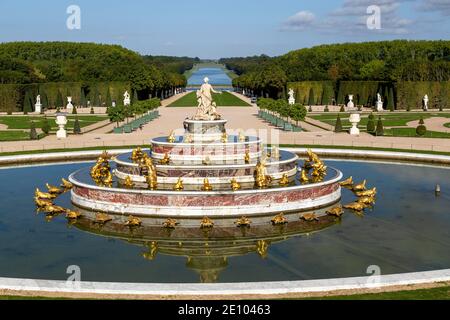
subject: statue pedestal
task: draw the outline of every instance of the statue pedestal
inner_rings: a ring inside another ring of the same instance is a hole
[[[226,132],[225,125],[227,122],[227,120],[214,120],[210,121],[192,120],[188,119],[184,121],[184,127],[186,131],[186,134],[190,134],[192,137],[194,142],[209,142],[220,141],[224,132]]]
[[[349,120],[352,125],[352,127],[350,130],[350,135],[359,135],[360,133],[360,129],[359,131],[358,125],[361,120],[360,114],[358,113],[352,113],[350,116]]]
[[[35,104],[35,112],[40,114],[42,111],[42,104]]]
[[[383,106],[383,102],[379,101],[377,101],[376,106],[376,110],[379,112],[384,111]]]

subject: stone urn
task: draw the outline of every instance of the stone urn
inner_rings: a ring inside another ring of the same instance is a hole
[[[354,97],[353,95],[349,95],[348,97],[349,99],[349,103],[348,101],[347,106],[349,109],[353,109],[354,107],[353,97]]]
[[[66,125],[68,121],[67,118],[67,114],[65,113],[57,113],[55,121],[59,128],[59,129],[56,134],[57,138],[59,139],[63,139],[67,138],[67,133],[65,129],[65,125]]]
[[[360,129],[359,131],[358,125],[360,122],[361,121],[361,117],[359,113],[355,112],[350,114],[349,121],[352,125],[352,127],[350,130],[350,134],[353,135],[359,135],[360,133]]]

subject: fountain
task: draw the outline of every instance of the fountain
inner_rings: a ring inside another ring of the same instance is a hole
[[[179,137],[172,131],[169,136],[155,138],[150,141],[151,151],[139,148],[130,153],[122,154],[108,161],[108,155],[104,154],[93,168],[84,168],[70,175],[69,180],[72,185],[71,195],[72,203],[81,208],[121,215],[133,215],[143,217],[157,217],[159,226],[166,223],[168,219],[175,219],[183,225],[200,225],[200,220],[206,217],[214,222],[214,226],[234,225],[236,219],[244,217],[252,218],[252,224],[269,223],[277,214],[307,210],[312,210],[331,205],[339,201],[341,197],[341,187],[339,183],[343,174],[335,169],[326,167],[316,155],[311,152],[300,175],[297,165],[299,159],[296,154],[275,148],[265,150],[259,137],[239,135],[228,135],[225,127],[227,122],[218,113],[212,97],[213,89],[206,78],[204,84],[197,93],[199,105],[196,115],[184,121],[185,134]]]

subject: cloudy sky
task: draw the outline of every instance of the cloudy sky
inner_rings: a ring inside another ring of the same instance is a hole
[[[144,54],[156,54],[213,58],[261,54],[278,55],[295,49],[328,43],[397,39],[441,39],[450,40],[450,0],[242,0],[219,1],[215,0],[90,0],[42,0],[38,1],[20,0],[0,0],[0,41],[80,41],[119,44]],[[81,10],[81,29],[67,29],[67,8],[71,5],[77,5]],[[380,24],[378,29],[373,16],[379,7]]]

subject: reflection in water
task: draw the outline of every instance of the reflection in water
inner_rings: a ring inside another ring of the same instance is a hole
[[[299,220],[299,214],[292,214],[288,215],[292,222],[286,224],[273,226],[269,224],[263,226],[249,227],[240,227],[214,228],[208,229],[179,227],[171,229],[155,225],[156,220],[142,217],[142,226],[130,228],[117,220],[103,224],[96,223],[96,221],[89,218],[93,214],[83,210],[83,218],[72,222],[71,225],[83,231],[100,236],[117,239],[133,245],[142,246],[143,250],[142,257],[150,261],[157,260],[159,255],[180,256],[186,258],[186,267],[198,273],[201,282],[208,283],[218,281],[220,272],[228,267],[228,258],[238,256],[242,256],[252,253],[257,253],[262,259],[266,259],[270,244],[282,242],[294,237],[311,234],[329,227],[337,223],[339,218],[331,216],[323,216],[312,221]]]

